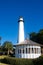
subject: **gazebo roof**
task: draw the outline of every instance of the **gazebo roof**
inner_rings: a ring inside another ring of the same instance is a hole
[[[40,46],[42,45],[31,40],[28,39],[22,42],[17,44],[18,45],[31,45]]]

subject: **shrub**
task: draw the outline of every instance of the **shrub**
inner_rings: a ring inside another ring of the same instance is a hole
[[[34,59],[23,59],[19,58],[9,57],[4,58],[3,62],[4,62],[11,65],[43,65],[43,56],[38,57],[40,58]]]
[[[13,58],[9,57],[11,58],[6,58],[5,57],[4,62],[12,65],[33,65],[33,61],[30,59],[22,59],[18,58],[20,59],[16,58]]]
[[[34,65],[43,65],[43,56],[38,57],[40,58],[34,59],[33,60]]]

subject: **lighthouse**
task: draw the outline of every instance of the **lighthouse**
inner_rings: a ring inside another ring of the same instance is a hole
[[[18,22],[19,28],[19,30],[18,41],[19,44],[24,41],[24,22],[23,17],[20,17]]]
[[[27,58],[31,59],[38,58],[40,55],[41,57],[41,45],[29,39],[24,39],[24,21],[23,17],[20,17],[18,21],[19,29],[18,28],[19,33],[18,38],[18,44],[16,44],[15,53],[15,57],[18,58]]]

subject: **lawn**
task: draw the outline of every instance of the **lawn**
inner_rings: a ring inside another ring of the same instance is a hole
[[[5,57],[9,57],[5,55],[1,55],[0,58],[0,59],[4,59]]]

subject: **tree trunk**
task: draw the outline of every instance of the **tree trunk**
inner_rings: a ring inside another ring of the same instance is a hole
[[[9,49],[8,51],[8,56],[9,54]]]

